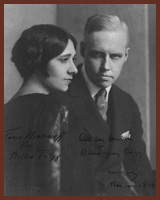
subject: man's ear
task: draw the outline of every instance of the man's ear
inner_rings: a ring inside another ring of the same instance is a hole
[[[130,49],[131,48],[126,48],[125,55],[125,63],[127,61]]]
[[[83,41],[81,41],[80,46],[80,53],[83,58],[84,58],[85,52],[85,42]]]

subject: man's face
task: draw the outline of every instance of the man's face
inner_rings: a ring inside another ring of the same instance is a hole
[[[130,50],[126,48],[126,35],[122,30],[112,31],[107,31],[103,30],[105,31],[94,32],[87,36],[85,43],[81,43],[81,52],[84,58],[85,67],[87,75],[91,82],[92,82],[97,86],[101,88],[105,88],[111,85],[116,81],[120,74],[124,63],[127,59],[128,55],[128,50]]]

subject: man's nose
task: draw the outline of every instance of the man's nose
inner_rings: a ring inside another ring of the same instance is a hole
[[[108,70],[106,71],[110,70],[110,59],[108,55],[105,56],[107,57],[105,57],[102,65],[103,67],[103,69]]]
[[[68,72],[71,74],[77,74],[78,72],[77,68],[73,61],[72,61],[69,67]]]

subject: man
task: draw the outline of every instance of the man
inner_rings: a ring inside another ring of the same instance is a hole
[[[153,178],[150,164],[146,154],[146,147],[142,138],[143,130],[138,106],[130,95],[114,85],[120,74],[124,64],[128,57],[129,50],[128,46],[129,40],[129,35],[127,25],[116,16],[100,15],[94,15],[87,20],[84,32],[84,40],[81,44],[81,54],[84,59],[84,63],[78,67],[79,72],[75,77],[69,89],[68,96],[68,101],[75,117],[72,117],[71,125],[69,129],[69,133],[71,137],[70,145],[66,148],[65,157],[70,163],[70,172],[66,178],[72,182],[70,195],[120,196],[150,196],[155,195],[155,181]]]

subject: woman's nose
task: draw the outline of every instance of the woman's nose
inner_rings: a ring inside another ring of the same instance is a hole
[[[70,66],[68,71],[70,72],[68,73],[77,74],[78,72],[76,65],[75,65],[73,61]]]

